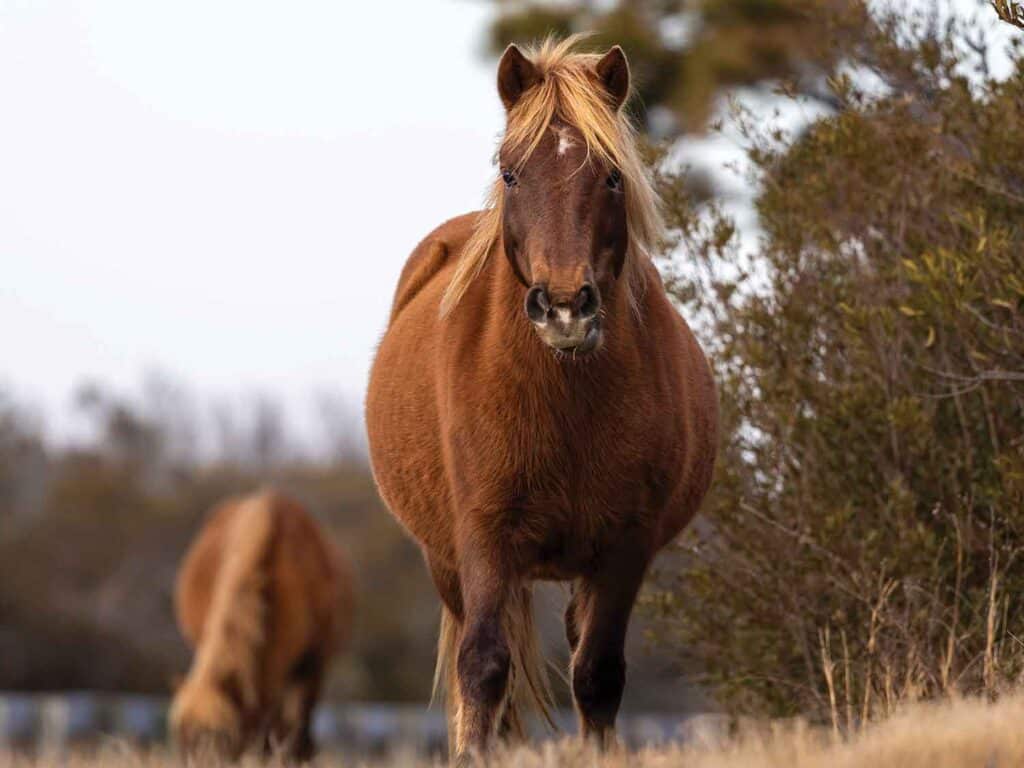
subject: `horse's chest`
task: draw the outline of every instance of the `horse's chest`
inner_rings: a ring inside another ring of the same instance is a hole
[[[486,468],[500,497],[492,500],[497,513],[503,517],[503,528],[523,551],[531,551],[539,568],[557,572],[579,572],[627,527],[636,524],[644,516],[649,498],[649,463],[643,451],[638,451],[625,431],[598,417],[574,423],[570,418],[512,420],[495,431],[503,462]],[[488,460],[478,453],[481,468]]]
[[[454,507],[488,517],[512,550],[520,553],[537,573],[553,576],[583,572],[632,528],[649,526],[657,503],[659,448],[648,416],[653,411],[636,398],[628,398],[609,387],[598,394],[582,384],[577,388],[566,386],[554,396],[521,384],[514,397],[493,398],[485,402],[469,398],[450,398],[452,424],[460,427],[450,433],[448,457],[455,490]],[[476,391],[496,391],[495,387],[480,387]]]

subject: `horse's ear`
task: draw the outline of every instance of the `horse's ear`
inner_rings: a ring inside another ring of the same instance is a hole
[[[517,46],[510,44],[502,55],[498,68],[498,91],[506,110],[510,110],[520,98],[524,92],[537,83],[539,79],[539,75],[533,63],[523,55]]]
[[[625,54],[619,45],[615,45],[600,59],[596,67],[597,74],[608,94],[614,109],[618,110],[626,100],[629,93],[630,81],[629,66]]]

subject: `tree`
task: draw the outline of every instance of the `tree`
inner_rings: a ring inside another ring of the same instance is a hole
[[[862,3],[855,0],[620,0],[610,3],[575,0],[571,2],[499,3],[499,13],[490,30],[489,49],[498,53],[510,42],[527,42],[549,34],[564,35],[574,32],[593,32],[592,46],[603,49],[616,42],[627,51],[639,96],[634,106],[646,128],[665,134],[702,131],[713,113],[716,98],[730,88],[786,82],[792,89],[830,103],[833,99],[824,84],[874,24]]]
[[[0,497],[3,501],[0,511],[0,519],[7,525],[12,525],[12,518],[27,516],[32,508],[38,503],[45,481],[47,459],[38,424],[4,392],[0,389]]]
[[[1019,28],[1024,29],[1024,10],[1019,3],[1012,0],[991,0],[991,4],[996,11],[1000,19],[1010,24]]]
[[[677,174],[662,178],[678,245],[668,284],[689,313],[702,318],[716,368],[725,429],[715,484],[700,523],[680,546],[685,565],[663,571],[648,600],[664,616],[663,637],[727,706],[746,712],[830,717],[848,726],[889,709],[901,698],[997,690],[1023,671],[1024,608],[1017,596],[1024,587],[1024,122],[1024,58],[1016,47],[1014,75],[1002,82],[967,77],[963,38],[955,31],[910,36],[891,23],[872,42],[874,66],[900,88],[870,96],[842,77],[831,84],[839,109],[792,140],[749,125],[750,153],[761,186],[756,205],[764,235],[750,260],[738,256],[731,222],[696,208]]]

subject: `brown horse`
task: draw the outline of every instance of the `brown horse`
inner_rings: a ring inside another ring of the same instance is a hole
[[[191,668],[173,700],[170,715],[171,729],[181,747],[189,752],[211,748],[225,757],[236,758],[249,746],[283,752],[296,759],[308,759],[313,753],[310,722],[328,662],[347,641],[353,608],[351,577],[342,556],[300,505],[276,493],[265,491],[251,496],[231,499],[215,507],[182,563],[176,586],[176,609],[181,632],[196,651]]]
[[[520,694],[544,707],[545,685],[532,637],[530,583],[537,579],[572,581],[572,596],[566,615],[573,692],[583,733],[604,745],[612,734],[625,680],[624,639],[633,604],[651,559],[692,519],[710,483],[716,447],[717,403],[710,371],[700,347],[668,299],[650,256],[662,233],[658,203],[622,107],[629,93],[629,68],[620,47],[601,56],[576,53],[573,38],[524,53],[511,45],[499,62],[498,87],[508,122],[499,153],[500,170],[488,209],[451,220],[430,234],[411,255],[398,284],[389,324],[372,369],[366,409],[372,460],[380,491],[390,509],[419,542],[444,606],[438,673],[448,670],[449,735],[458,754],[483,752],[497,732],[517,728]]]

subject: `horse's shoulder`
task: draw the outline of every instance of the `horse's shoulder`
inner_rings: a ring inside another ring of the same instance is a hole
[[[471,235],[481,212],[477,211],[459,216],[444,222],[424,238],[416,247],[407,260],[399,280],[391,310],[390,321],[393,321],[398,314],[449,261],[451,256],[459,253]]]

